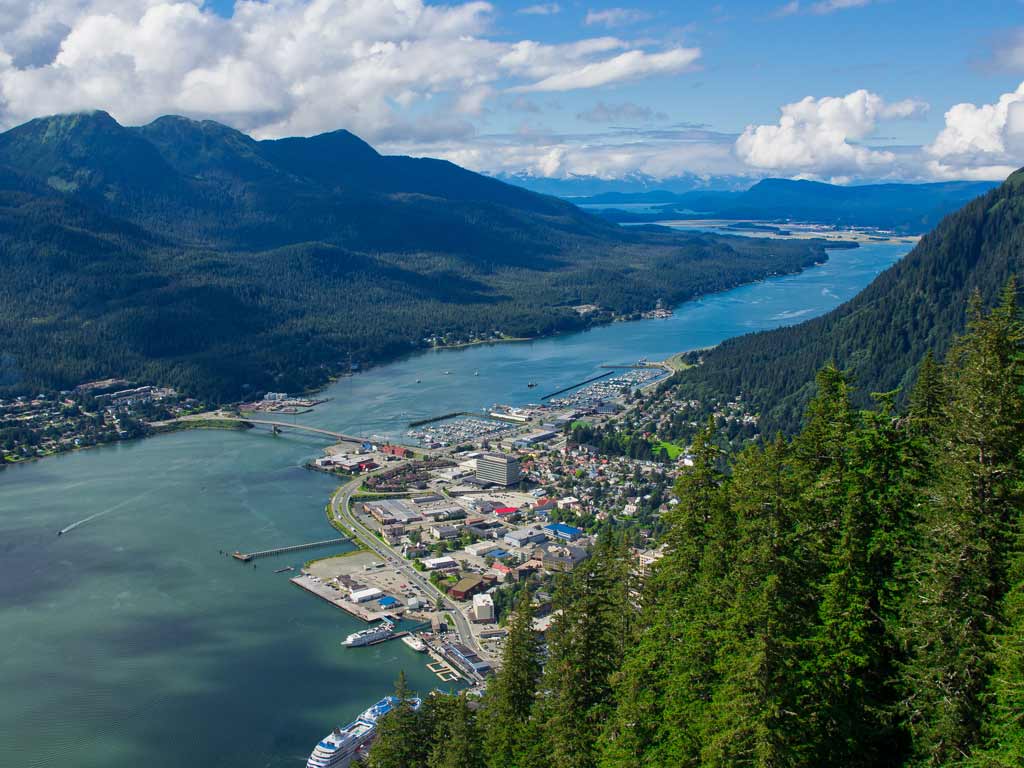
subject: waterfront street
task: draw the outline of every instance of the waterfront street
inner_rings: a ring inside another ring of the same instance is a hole
[[[452,614],[461,642],[479,653],[482,651],[477,642],[463,613],[448,597],[425,578],[399,554],[361,523],[351,509],[351,497],[362,487],[364,477],[355,479],[339,488],[331,500],[331,510],[332,520],[341,524],[355,534],[365,546],[373,551],[393,568],[407,578],[425,594],[431,596],[435,601],[439,600],[444,609]]]

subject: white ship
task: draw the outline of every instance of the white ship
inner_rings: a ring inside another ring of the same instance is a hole
[[[366,751],[376,734],[378,719],[393,709],[399,702],[398,697],[388,696],[363,712],[355,721],[342,728],[337,728],[316,745],[307,762],[307,768],[347,768],[357,756],[361,756]],[[414,709],[418,709],[421,703],[421,699],[413,698],[408,700]]]
[[[348,635],[342,644],[347,647],[359,647],[364,646],[387,639],[393,635],[395,626],[393,623],[385,619],[379,624],[373,627]]]
[[[414,635],[409,634],[402,637],[401,639],[404,643],[415,651],[420,652],[425,652],[427,648],[426,644],[420,639]]]

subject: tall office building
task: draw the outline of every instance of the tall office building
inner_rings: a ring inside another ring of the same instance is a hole
[[[518,483],[521,478],[520,469],[518,460],[512,457],[496,453],[483,454],[477,459],[476,478],[480,481],[504,486],[508,486]]]

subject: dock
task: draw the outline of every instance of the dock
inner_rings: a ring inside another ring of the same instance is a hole
[[[602,379],[612,376],[616,372],[613,370],[609,370],[601,374],[597,375],[575,384],[563,388],[551,393],[545,395],[541,397],[541,400],[546,400],[569,391],[573,390]]]
[[[395,613],[395,608],[384,611],[372,611],[368,607],[371,603],[354,603],[345,598],[345,593],[322,582],[313,581],[308,575],[303,574],[289,579],[296,586],[324,600],[335,607],[343,610],[350,615],[363,621],[369,623],[387,618]]]
[[[232,554],[232,557],[242,562],[249,562],[258,558],[300,551],[315,548],[346,543],[352,540],[350,537],[341,537],[331,539],[288,546],[254,552],[248,553],[244,553],[237,551]]]

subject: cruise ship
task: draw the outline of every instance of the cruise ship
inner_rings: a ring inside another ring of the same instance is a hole
[[[353,722],[342,728],[337,728],[316,745],[307,762],[307,768],[348,768],[354,759],[364,753],[375,736],[378,719],[390,711],[400,702],[396,696],[388,696],[366,710]],[[419,698],[408,699],[414,709],[418,709],[421,703]]]
[[[392,636],[394,632],[395,624],[385,618],[381,623],[373,627],[348,635],[342,644],[347,647],[359,647],[364,646],[387,639]]]

